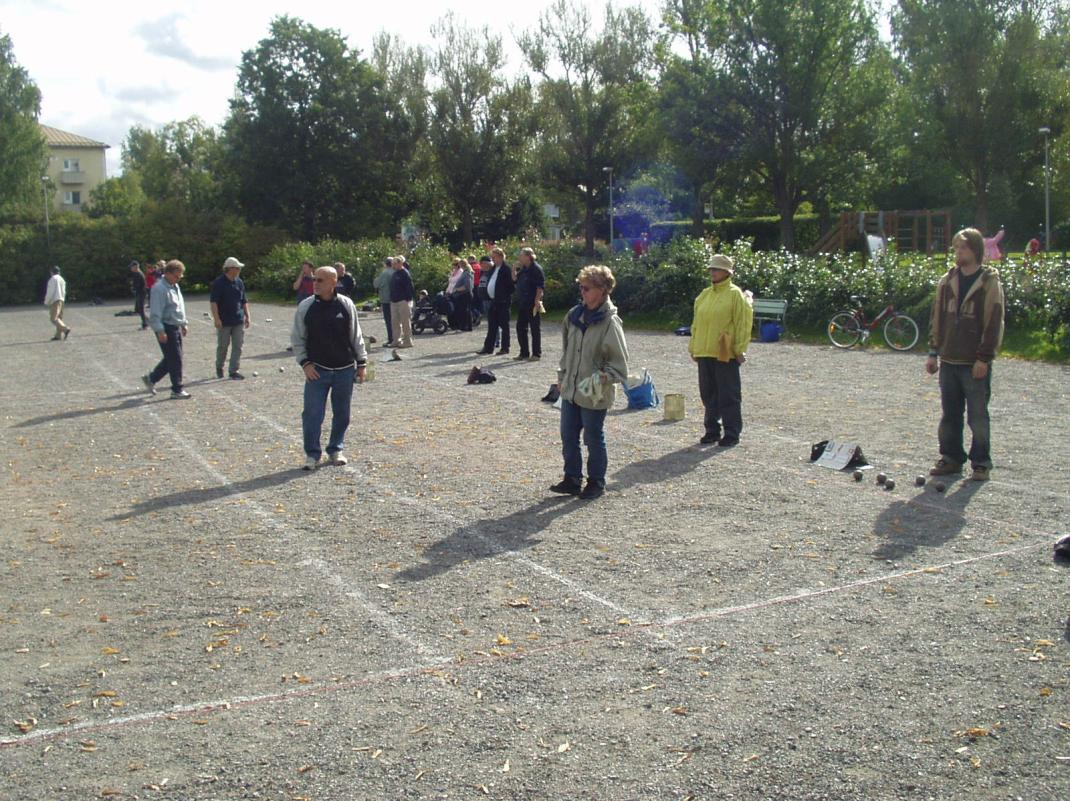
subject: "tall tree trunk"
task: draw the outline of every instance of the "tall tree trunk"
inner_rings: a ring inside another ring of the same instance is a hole
[[[587,187],[585,199],[585,255],[592,257],[595,255],[595,222],[594,220],[596,199],[594,193],[593,187]]]
[[[465,246],[474,241],[474,233],[473,214],[471,208],[465,208],[462,213],[462,230]]]
[[[700,186],[693,187],[692,204],[692,236],[699,239],[705,235],[704,224],[704,205]]]
[[[788,251],[795,251],[794,213],[796,208],[792,192],[787,179],[782,176],[775,176],[772,183],[775,203],[780,216],[779,226],[780,232],[780,245]]]

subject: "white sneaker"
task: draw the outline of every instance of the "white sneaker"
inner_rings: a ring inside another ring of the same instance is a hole
[[[170,397],[173,400],[183,400],[191,398],[191,394],[185,390],[181,390],[176,392],[172,390]]]
[[[319,465],[319,459],[315,457],[311,456],[307,456],[302,467],[303,470],[307,471],[311,471],[316,469]]]
[[[347,464],[347,459],[342,451],[338,451],[330,454],[329,457],[330,464],[342,466]]]

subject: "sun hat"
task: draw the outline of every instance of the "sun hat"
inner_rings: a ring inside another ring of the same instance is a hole
[[[730,257],[723,254],[716,254],[709,260],[708,269],[719,269],[724,271],[731,275],[734,274],[734,262]]]

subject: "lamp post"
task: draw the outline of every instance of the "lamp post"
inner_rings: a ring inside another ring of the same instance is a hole
[[[52,260],[51,253],[50,228],[49,211],[48,186],[49,176],[41,176],[44,201],[45,224],[46,230],[46,238],[49,262]]]
[[[1045,169],[1045,252],[1050,252],[1050,175],[1049,152],[1049,142],[1050,128],[1045,126],[1038,129],[1038,132],[1044,136],[1044,149],[1045,157],[1044,161]]]
[[[614,213],[613,190],[613,167],[602,167],[603,172],[608,173],[609,179],[609,234],[611,253],[613,249],[614,237]]]

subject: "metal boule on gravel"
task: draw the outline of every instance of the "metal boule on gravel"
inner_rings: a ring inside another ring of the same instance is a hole
[[[257,371],[253,371],[252,375],[254,376],[252,377],[258,377],[259,373]]]
[[[921,487],[925,485],[926,479],[924,475],[917,475],[915,478],[915,486]]]
[[[882,485],[887,481],[887,476],[883,473],[878,473],[875,478],[877,484]]]
[[[853,473],[853,477],[856,482],[862,482],[864,475],[861,470],[855,470]]]
[[[944,492],[946,488],[944,483],[940,482],[936,482],[934,485],[934,489],[939,493]]]
[[[894,490],[896,483],[894,479],[887,479],[884,484],[885,489],[889,491]]]
[[[279,366],[278,371],[282,374],[285,370],[286,369],[282,366]]]

